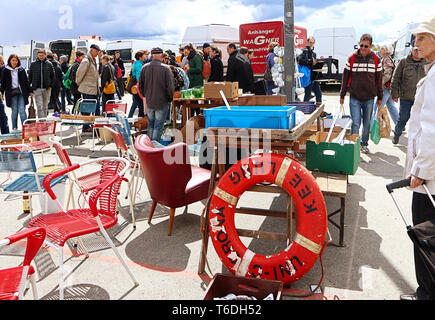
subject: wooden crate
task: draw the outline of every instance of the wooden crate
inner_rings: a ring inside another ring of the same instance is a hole
[[[253,296],[258,300],[262,300],[272,293],[275,300],[281,300],[283,288],[283,283],[279,281],[260,279],[243,277],[226,274],[216,274],[209,285],[204,297],[204,300],[212,300],[215,298],[221,298],[231,293],[237,296],[240,295]]]

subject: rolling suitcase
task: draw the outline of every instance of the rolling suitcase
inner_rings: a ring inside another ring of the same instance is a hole
[[[435,282],[435,215],[432,220],[431,220],[412,226],[408,222],[398,202],[397,198],[394,194],[394,189],[397,189],[410,186],[410,179],[405,179],[386,185],[387,189],[391,196],[406,226],[408,235],[414,244],[417,251],[419,253],[423,260],[434,284]],[[422,184],[431,201],[435,208],[435,201],[425,184]]]

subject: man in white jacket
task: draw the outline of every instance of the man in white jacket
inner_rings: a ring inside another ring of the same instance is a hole
[[[412,204],[413,224],[415,225],[430,220],[435,220],[435,209],[421,184],[426,183],[432,195],[435,195],[435,76],[435,15],[431,20],[422,23],[411,32],[416,35],[416,40],[415,45],[418,49],[419,56],[430,62],[425,66],[427,75],[418,82],[414,106],[412,108],[409,126],[407,157],[405,171],[405,176],[411,178],[411,183],[410,187],[414,191]],[[401,296],[401,300],[417,300],[424,299],[435,300],[435,284],[431,279],[419,254],[415,252],[414,257],[417,282],[419,286],[415,294]]]

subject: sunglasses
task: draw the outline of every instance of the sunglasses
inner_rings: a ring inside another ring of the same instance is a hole
[[[360,44],[360,47],[363,48],[369,48],[369,45],[366,45]]]

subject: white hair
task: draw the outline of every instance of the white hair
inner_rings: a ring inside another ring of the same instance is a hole
[[[383,44],[380,48],[380,49],[384,49],[388,54],[392,54],[393,52],[392,47],[388,44]]]

